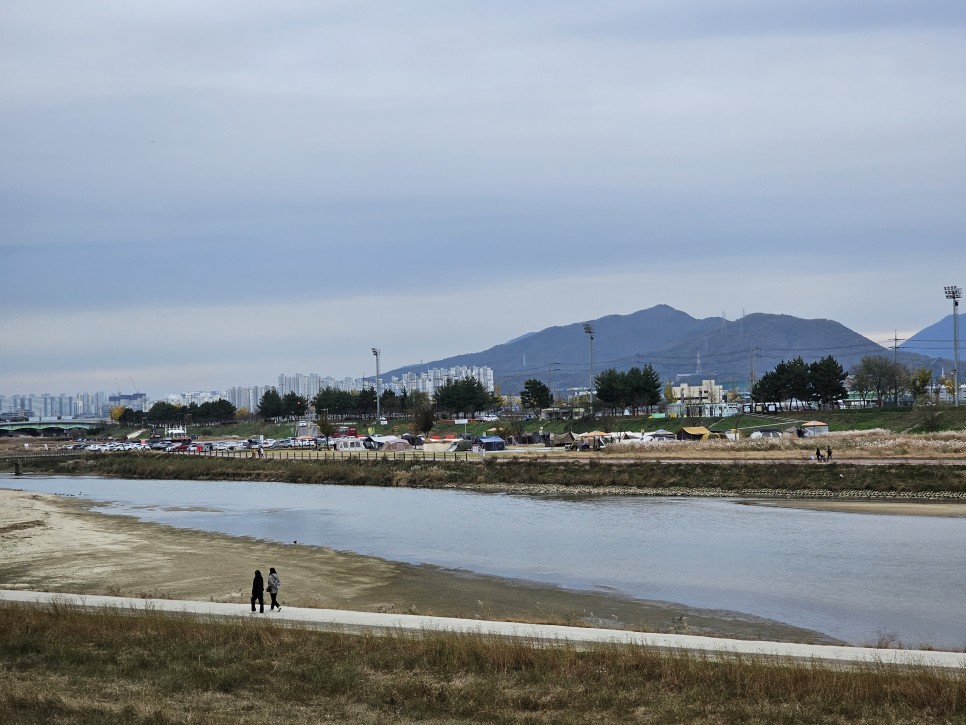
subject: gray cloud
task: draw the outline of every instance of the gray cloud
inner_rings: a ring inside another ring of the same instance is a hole
[[[13,316],[72,309],[98,315],[119,308],[150,314],[171,300],[191,304],[199,317],[250,304],[341,307],[362,296],[429,317],[444,303],[514,310],[531,302],[528,293],[582,281],[581,318],[668,302],[695,314],[718,314],[721,307],[796,313],[795,295],[829,297],[821,313],[862,329],[926,326],[945,313],[930,291],[937,258],[951,274],[962,269],[966,180],[966,6],[959,2],[707,2],[497,3],[468,7],[440,2],[169,3],[137,7],[104,0],[75,5],[38,1],[0,9],[0,260]],[[862,288],[822,289],[822,278],[801,276],[815,266],[862,271]],[[729,278],[733,271],[782,278],[786,295],[772,300]],[[133,317],[120,328],[140,341],[125,354],[161,360],[167,340],[139,334]],[[899,276],[895,309],[865,305],[868,280],[890,285]],[[666,298],[612,294],[614,276],[631,273]],[[436,345],[429,329],[399,364],[415,361]],[[543,325],[489,331],[488,345]],[[469,334],[438,356],[486,346]],[[238,317],[217,313],[237,322],[239,339],[259,339]],[[100,327],[93,326],[89,366],[96,367]],[[30,368],[29,330],[16,365]],[[360,325],[358,346],[365,351],[371,332]],[[198,340],[201,358],[223,359]],[[695,273],[723,275],[694,286]],[[913,274],[927,279],[919,290],[906,281]]]

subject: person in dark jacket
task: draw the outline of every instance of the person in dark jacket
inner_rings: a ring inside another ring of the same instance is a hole
[[[270,610],[274,610],[277,606],[279,612],[281,611],[281,607],[277,600],[277,595],[281,586],[280,578],[274,567],[270,567],[270,573],[267,580],[267,589],[271,597],[271,601]]]
[[[255,603],[258,602],[260,606],[260,613],[264,613],[264,603],[263,599],[264,583],[260,570],[256,570],[253,581],[252,588],[251,604],[252,612],[255,612]]]

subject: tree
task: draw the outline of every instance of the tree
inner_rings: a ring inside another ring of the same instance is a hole
[[[386,389],[381,393],[380,400],[381,412],[385,415],[391,417],[399,412],[400,408],[400,399],[393,389]]]
[[[632,408],[632,412],[636,414],[639,408],[643,407],[649,411],[651,407],[659,404],[661,400],[661,381],[659,375],[649,363],[642,368],[632,367],[626,372],[625,387],[627,398],[625,403]]]
[[[520,392],[521,404],[527,410],[535,411],[552,406],[552,396],[548,386],[538,379],[529,379],[524,382],[524,389]]]
[[[495,404],[496,399],[479,380],[470,376],[457,380],[448,380],[444,385],[437,388],[435,397],[436,403],[440,410],[454,414],[459,412],[469,416],[478,411],[485,411]]]
[[[265,420],[281,418],[284,414],[284,407],[282,399],[277,390],[273,387],[266,391],[260,399],[258,407],[258,415]]]
[[[886,396],[898,382],[898,374],[895,369],[897,364],[884,357],[870,355],[862,358],[853,376],[853,387],[861,393],[864,399],[870,392],[876,398],[879,408],[883,407],[883,402]]]
[[[909,378],[910,390],[914,400],[929,397],[932,381],[932,373],[930,369],[926,368],[919,368],[911,373]]]
[[[282,415],[289,417],[300,417],[305,415],[309,405],[307,400],[293,391],[285,394],[282,398]]]
[[[429,395],[425,392],[421,391],[410,391],[405,397],[401,396],[401,409],[403,413],[413,415],[417,412],[433,405]]]
[[[612,368],[603,371],[594,378],[594,384],[597,402],[608,408],[613,412],[624,407],[627,399],[627,375]]]
[[[250,410],[246,407],[243,406],[238,408],[235,412],[235,419],[238,421],[244,421],[248,420],[251,414]]]
[[[363,389],[356,394],[356,410],[360,415],[371,416],[375,414],[377,407],[377,396],[375,388],[370,387]]]
[[[174,405],[165,401],[160,401],[155,403],[147,413],[145,417],[146,421],[153,424],[170,424],[180,422],[183,418],[186,412],[184,407]]]
[[[413,412],[413,426],[414,432],[425,436],[432,430],[435,420],[435,412],[427,397],[423,404]]]
[[[668,401],[668,403],[673,403],[677,401],[677,397],[673,391],[673,381],[667,381],[664,385],[663,391],[664,399]]]
[[[812,398],[822,406],[827,406],[847,397],[847,391],[844,383],[849,373],[844,370],[835,358],[830,355],[810,364],[809,369]]]
[[[110,410],[110,416],[113,422],[119,422],[127,409],[125,406],[119,404],[114,406]]]

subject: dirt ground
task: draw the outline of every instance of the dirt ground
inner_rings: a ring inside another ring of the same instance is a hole
[[[531,583],[399,563],[318,547],[277,543],[181,529],[88,511],[89,501],[0,488],[0,588],[245,603],[249,601],[251,581],[256,567],[266,576],[270,565],[277,568],[284,582],[279,600],[290,606],[329,608],[635,629],[643,631],[687,633],[738,638],[832,644],[835,640],[814,632],[734,612],[695,609],[671,603],[635,600],[603,592],[582,592]]]

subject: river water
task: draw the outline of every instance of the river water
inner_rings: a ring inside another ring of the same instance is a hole
[[[566,500],[434,490],[238,482],[142,481],[67,477],[0,477],[0,486],[50,493],[80,495],[106,503],[98,510],[181,527],[329,547],[394,560],[555,584],[570,588],[616,592],[638,598],[676,602],[695,607],[739,611],[817,630],[857,645],[894,635],[907,646],[929,645],[957,649],[966,645],[966,519],[822,512],[745,505],[734,499],[619,497]]]

